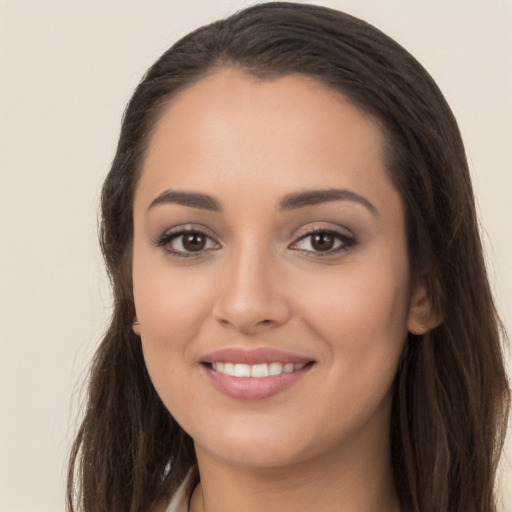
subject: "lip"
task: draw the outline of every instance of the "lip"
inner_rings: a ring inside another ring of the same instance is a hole
[[[226,348],[206,355],[202,359],[201,367],[211,384],[224,395],[238,400],[253,401],[267,399],[279,393],[292,386],[303,378],[310,370],[315,362],[310,359],[271,348],[261,348],[246,350],[235,348]],[[274,376],[260,377],[233,377],[213,370],[210,364],[219,362],[238,363],[251,365],[274,362],[300,364],[306,365],[299,370]]]
[[[223,362],[247,364],[253,365],[258,364],[274,362],[300,364],[306,364],[312,360],[301,356],[268,347],[246,350],[234,347],[219,350],[208,354],[201,358],[202,363],[210,363]]]

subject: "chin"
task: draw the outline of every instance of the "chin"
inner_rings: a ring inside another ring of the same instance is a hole
[[[227,446],[220,446],[214,453],[210,447],[210,456],[227,464],[243,468],[264,469],[280,468],[298,463],[300,463],[303,459],[297,451],[296,447],[288,449],[282,446],[278,447],[269,443],[255,443],[246,441],[237,445],[231,443]],[[200,447],[196,446],[196,450],[200,460]]]
[[[214,458],[228,464],[247,468],[262,469],[278,468],[295,464],[305,461],[317,451],[323,451],[323,448],[314,436],[308,435],[306,431],[293,431],[297,424],[279,425],[279,422],[267,423],[255,422],[249,425],[223,425],[214,430],[216,433],[203,439],[200,435],[193,438],[199,460],[202,453],[207,453],[209,458]]]

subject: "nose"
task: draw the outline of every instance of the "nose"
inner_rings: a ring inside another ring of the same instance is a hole
[[[225,267],[219,276],[220,283],[213,310],[214,317],[223,327],[231,328],[246,334],[255,334],[282,325],[287,322],[291,315],[291,309],[285,293],[285,287],[282,276],[278,276],[278,269],[270,256],[265,252],[252,247],[248,247],[233,255],[225,261]]]

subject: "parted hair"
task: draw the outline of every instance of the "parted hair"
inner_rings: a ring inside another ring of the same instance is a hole
[[[405,206],[410,265],[415,278],[424,280],[429,300],[444,319],[439,326],[423,336],[408,335],[393,387],[393,399],[390,432],[394,477],[403,512],[496,512],[497,506],[495,478],[505,433],[510,396],[503,357],[504,330],[496,311],[487,277],[466,156],[457,124],[447,102],[429,74],[406,50],[376,28],[352,16],[325,7],[274,1],[254,6],[189,33],[167,50],[143,77],[125,110],[117,150],[102,190],[100,241],[113,291],[113,314],[105,335],[98,348],[90,368],[85,410],[69,459],[67,505],[68,512],[147,512],[172,495],[196,461],[192,442],[159,399],[146,370],[139,338],[131,330],[135,314],[131,276],[133,229],[133,198],[145,152],[155,124],[175,94],[223,66],[235,67],[265,80],[296,73],[311,77],[342,94],[379,123],[386,136],[386,169]]]

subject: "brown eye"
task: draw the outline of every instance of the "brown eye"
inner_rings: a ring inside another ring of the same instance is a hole
[[[303,236],[291,245],[290,248],[314,255],[321,256],[333,256],[344,251],[347,251],[355,245],[356,241],[355,237],[333,230],[324,230],[320,229],[311,232]]]
[[[207,238],[204,234],[197,232],[193,232],[182,235],[183,237],[182,243],[185,250],[190,251],[190,252],[199,251],[205,248],[206,244]]]
[[[219,249],[220,245],[216,241],[206,234],[200,231],[190,230],[184,230],[177,232],[164,234],[160,240],[155,244],[164,249],[165,252],[173,255],[183,257],[199,255],[207,251]]]
[[[320,251],[326,251],[330,250],[334,247],[336,240],[334,235],[330,232],[316,232],[311,237],[311,245],[315,250]]]

